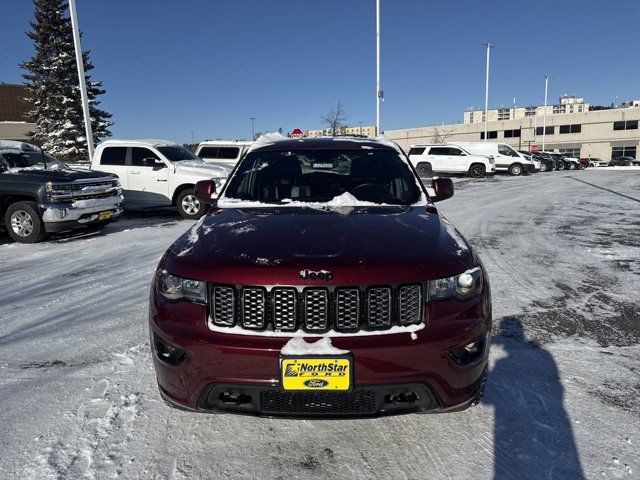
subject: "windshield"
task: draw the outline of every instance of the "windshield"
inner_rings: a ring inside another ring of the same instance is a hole
[[[161,146],[156,148],[171,162],[176,162],[186,160],[190,160],[203,161],[189,150],[184,147],[176,145],[171,146]]]
[[[396,151],[383,149],[321,149],[317,150],[272,151],[258,151],[248,154],[242,161],[232,178],[225,193],[225,198],[271,203],[287,203],[292,201],[311,202],[327,202],[347,192],[360,201],[390,204],[411,204],[417,202],[422,196],[412,172]]]
[[[53,157],[45,153],[44,154],[44,160],[43,155],[39,152],[24,152],[4,152],[0,154],[0,158],[7,168],[45,168],[45,161],[46,163],[46,168],[50,168],[57,169],[66,167],[67,166]]]

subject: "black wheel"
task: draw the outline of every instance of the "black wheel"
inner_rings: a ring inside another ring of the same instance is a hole
[[[486,167],[482,164],[472,164],[470,167],[468,172],[470,177],[475,178],[480,178],[485,176],[486,172]]]
[[[522,165],[515,163],[517,164],[512,164],[509,168],[509,173],[514,176],[518,176],[523,174],[523,169]]]
[[[420,178],[421,177],[428,177],[432,175],[432,167],[430,163],[426,162],[421,162],[416,166],[416,170]]]
[[[13,203],[8,207],[5,216],[5,226],[10,236],[16,241],[22,243],[35,243],[41,241],[46,235],[43,222],[38,211],[36,202],[27,201]]]
[[[540,172],[546,172],[548,169],[547,165],[543,162],[542,162],[540,166]]]
[[[199,201],[195,196],[194,189],[192,188],[186,188],[177,196],[176,205],[181,216],[186,219],[200,219],[206,210],[206,205]]]
[[[569,170],[576,170],[576,166],[572,161],[569,165]]]

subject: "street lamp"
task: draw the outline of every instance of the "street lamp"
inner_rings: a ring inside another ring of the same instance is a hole
[[[254,127],[254,123],[255,117],[249,117],[249,118],[251,122],[251,138],[253,142],[255,139]]]
[[[549,76],[545,74],[545,89],[544,100],[543,121],[542,150],[545,151],[545,146],[546,126],[547,105],[548,93],[548,84]]]
[[[488,138],[488,106],[489,84],[490,60],[490,49],[496,46],[489,42],[485,44],[486,48],[486,69],[485,92],[484,127],[484,141],[486,142]]]
[[[70,16],[72,28],[75,52],[81,97],[85,128],[85,133],[87,141],[87,149],[90,163],[92,161],[94,152],[93,136],[88,98],[81,45],[80,42],[80,37],[75,0],[69,0],[69,4]]]
[[[380,101],[384,98],[384,94],[380,87],[380,0],[376,0],[376,134],[381,135],[380,124]]]

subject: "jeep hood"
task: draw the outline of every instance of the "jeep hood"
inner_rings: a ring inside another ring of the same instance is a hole
[[[330,270],[333,274],[333,280],[327,284],[367,284],[416,281],[452,276],[474,266],[473,253],[459,232],[447,221],[436,213],[429,213],[425,207],[380,206],[341,208],[327,210],[286,207],[243,209],[213,209],[171,246],[161,264],[171,273],[193,279],[230,283],[266,285],[306,285],[314,282],[299,278],[299,270]]]
[[[210,178],[227,178],[231,171],[231,167],[219,165],[214,165],[208,164],[203,161],[190,160],[186,161],[175,162],[176,170],[177,172]]]

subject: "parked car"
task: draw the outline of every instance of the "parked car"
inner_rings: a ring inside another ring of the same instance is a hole
[[[478,402],[484,389],[491,336],[491,299],[488,279],[479,257],[452,224],[439,215],[434,203],[454,195],[451,178],[433,178],[429,194],[401,149],[391,142],[356,138],[287,139],[255,145],[236,167],[217,200],[211,198],[217,185],[207,180],[195,185],[199,200],[214,203],[208,214],[169,248],[160,261],[152,284],[149,315],[152,353],[160,394],[171,406],[201,412],[220,410],[276,416],[365,416],[400,412],[461,410]]]
[[[535,171],[537,172],[541,171],[541,164],[540,160],[532,155],[532,152],[518,150],[518,154],[519,153],[534,164]]]
[[[436,144],[431,145],[412,145],[408,154],[411,162],[415,167],[420,177],[429,177],[433,173],[464,174],[476,178],[495,173],[495,162],[491,159],[485,156],[471,154],[460,147],[452,145]]]
[[[589,166],[594,167],[607,166],[609,162],[597,157],[590,157],[587,159],[589,163]]]
[[[176,206],[181,216],[188,219],[197,219],[203,215],[206,207],[199,202],[194,194],[195,183],[200,180],[214,179],[218,186],[222,186],[232,167],[209,165],[185,148],[172,142],[161,140],[108,140],[98,145],[92,161],[92,169],[107,171],[119,176],[128,208],[146,208],[168,206]]]
[[[497,172],[504,171],[516,176],[525,173],[532,173],[536,170],[533,162],[529,160],[505,143],[493,142],[450,142],[449,145],[456,145],[475,155],[481,155],[493,158]]]
[[[571,157],[563,155],[563,159],[567,164],[567,169],[570,170],[580,170],[584,169],[579,159],[574,157]]]
[[[120,184],[116,175],[100,171],[76,170],[59,161],[36,146],[20,142],[0,141],[0,209],[7,232],[15,241],[23,243],[33,243],[43,240],[47,234],[70,230],[80,227],[89,227],[102,228],[119,217],[123,211],[124,201]]]
[[[620,156],[622,157],[617,157],[612,159],[609,163],[608,166],[640,166],[640,161],[635,159],[635,158],[627,156]]]
[[[195,154],[207,163],[217,164],[221,164],[233,167],[252,144],[254,142],[240,141],[221,141],[205,141],[200,143],[197,148]]]
[[[555,160],[550,156],[544,155],[540,153],[536,152],[532,152],[531,157],[541,163],[540,164],[540,172],[547,172],[551,171],[555,169]]]

